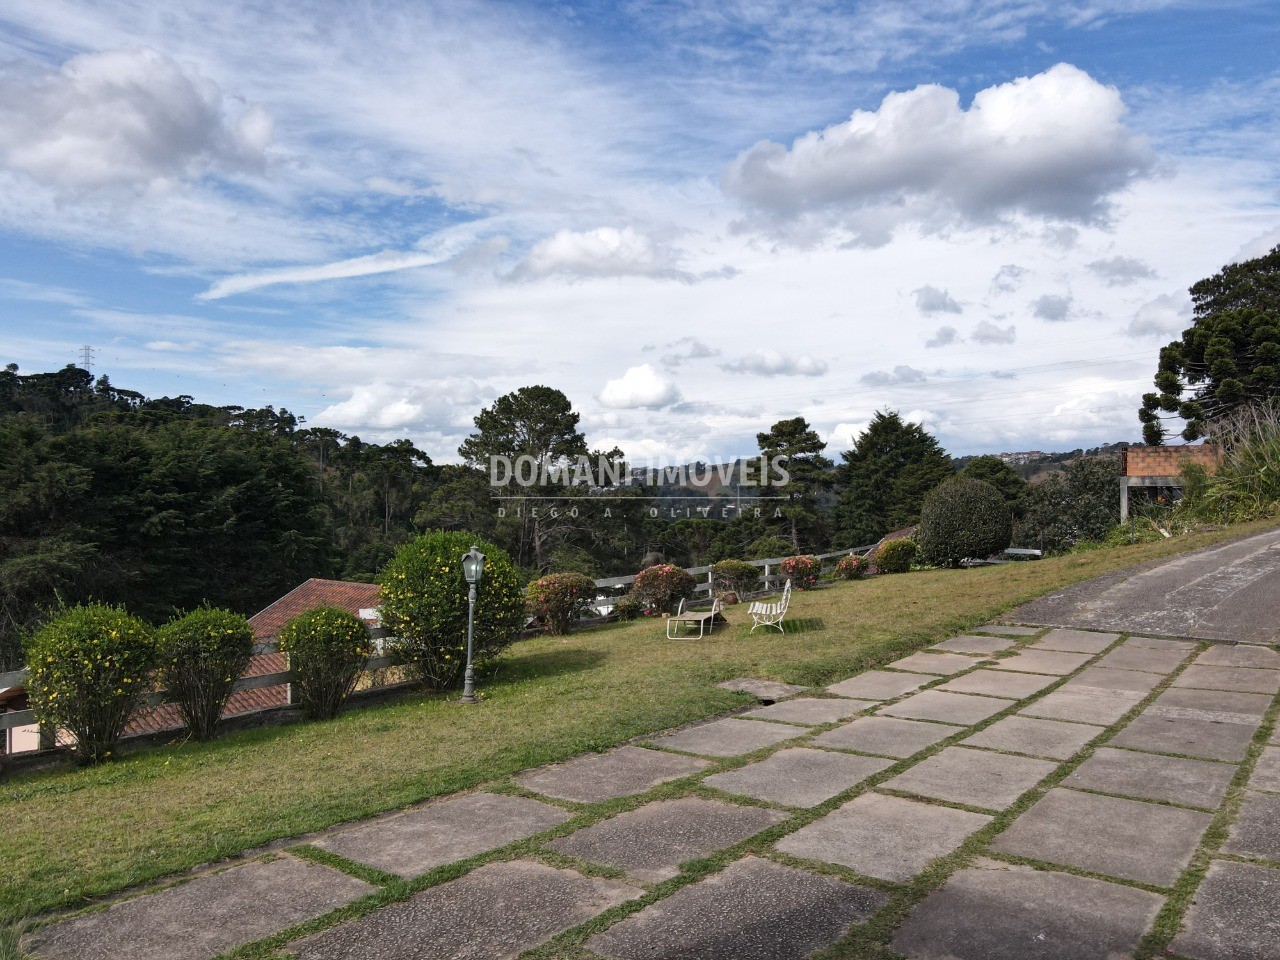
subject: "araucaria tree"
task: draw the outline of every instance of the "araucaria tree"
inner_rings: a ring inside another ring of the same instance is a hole
[[[499,398],[473,419],[477,430],[460,445],[459,453],[469,464],[488,471],[493,457],[507,458],[512,462],[527,456],[536,467],[531,486],[511,486],[509,496],[535,499],[512,499],[508,510],[517,526],[517,562],[522,566],[532,566],[540,573],[547,569],[556,522],[550,515],[553,503],[545,498],[552,495],[548,472],[588,453],[585,437],[578,429],[579,417],[565,394],[553,388],[539,385],[524,387]]]
[[[811,527],[816,518],[816,499],[819,492],[830,487],[834,483],[833,462],[821,454],[827,446],[802,416],[775,423],[767,433],[757,433],[757,440],[762,456],[771,461],[776,457],[789,476],[787,484],[779,489],[788,497],[783,512],[788,524],[788,534],[793,551],[801,551],[800,533],[801,527]]]
[[[877,412],[866,430],[857,438],[853,449],[842,454],[843,462],[837,473],[841,491],[836,513],[838,530],[837,545],[853,546],[875,543],[888,533],[918,522],[924,495],[953,474],[950,457],[943,451],[937,440],[920,425],[904,422],[898,413]]]
[[[1163,422],[1176,416],[1186,423],[1180,435],[1188,441],[1204,437],[1209,423],[1239,407],[1280,395],[1280,245],[1261,258],[1230,265],[1190,288],[1196,318],[1190,328],[1160,351],[1158,370],[1154,380],[1156,392],[1144,394],[1139,414],[1146,443],[1161,444],[1168,433]]]

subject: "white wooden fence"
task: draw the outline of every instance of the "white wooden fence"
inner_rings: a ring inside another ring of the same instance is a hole
[[[244,677],[233,683],[232,692],[238,692],[289,684],[290,672],[284,671]],[[0,713],[0,732],[36,725],[35,713],[29,709]],[[692,576],[704,578],[697,585],[694,591],[709,600],[714,587],[713,566],[705,565],[686,569]],[[762,568],[762,580],[767,588],[775,586],[780,578],[772,572],[784,558],[747,561],[753,566]],[[621,591],[635,582],[635,575],[594,580],[598,589]],[[25,684],[28,676],[26,669],[0,674],[0,691]],[[142,700],[142,706],[158,706],[172,702],[167,690],[148,693]],[[396,665],[395,658],[378,654],[367,661],[365,671],[372,671]],[[871,545],[815,555],[823,562],[870,550]],[[255,656],[278,653],[278,646],[273,642],[256,643],[252,651]],[[597,611],[616,602],[616,597],[600,597],[595,604]],[[824,573],[834,567],[824,565]]]

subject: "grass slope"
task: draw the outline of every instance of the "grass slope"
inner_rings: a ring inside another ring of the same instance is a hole
[[[971,570],[924,572],[852,583],[794,597],[791,633],[747,632],[744,614],[728,611],[732,623],[704,642],[667,642],[659,622],[646,621],[527,641],[512,648],[484,681],[485,703],[471,709],[425,694],[343,715],[336,720],[238,733],[207,744],[188,743],[142,752],[93,770],[68,770],[14,779],[0,787],[0,862],[6,864],[0,889],[0,924],[58,907],[70,906],[270,842],[416,802],[743,705],[752,699],[714,687],[715,682],[743,675],[807,684],[826,684],[996,617],[1017,604],[1081,579],[1274,526],[1274,522],[1156,543]]]

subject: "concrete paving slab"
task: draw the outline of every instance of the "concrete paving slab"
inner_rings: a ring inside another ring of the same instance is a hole
[[[820,735],[812,741],[815,745],[836,749],[850,750],[902,759],[909,757],[961,731],[963,727],[878,716],[860,717],[850,723]]]
[[[749,856],[734,863],[721,872],[682,889],[589,939],[585,946],[596,955],[622,960],[802,960],[840,938],[854,924],[864,921],[887,900],[884,893],[825,876],[819,876]]]
[[[720,688],[750,694],[765,703],[773,703],[802,693],[810,689],[810,687],[783,683],[775,681],[741,677],[715,684]]]
[[[288,947],[303,960],[419,960],[423,958],[448,958],[452,960],[508,960],[558,934],[643,893],[638,887],[611,880],[588,878],[572,871],[519,860],[487,864],[456,880],[430,888],[402,902],[296,942]]]
[[[948,692],[975,694],[1015,699],[1025,699],[1060,681],[1059,677],[985,669],[979,669],[963,676],[952,679],[936,688]]]
[[[1042,638],[1031,645],[1030,649],[1040,649],[1097,654],[1119,639],[1119,633],[1106,633],[1068,629],[1052,629]]]
[[[1183,930],[1172,943],[1173,952],[1193,960],[1260,960],[1277,956],[1276,944],[1280,944],[1280,870],[1240,863],[1217,861],[1211,863],[1184,921]]]
[[[997,669],[1062,676],[1072,672],[1090,660],[1095,655],[1087,653],[1076,653],[1024,648],[1021,652],[999,660],[993,668]]]
[[[912,719],[929,720],[960,725],[970,725],[978,723],[1015,704],[1014,700],[980,697],[932,690],[928,690],[910,696],[895,704],[880,708],[881,714]]]
[[[1280,670],[1280,653],[1272,649],[1256,646],[1225,644],[1215,644],[1201,653],[1195,660],[1195,665],[1253,668]]]
[[[1257,761],[1249,779],[1249,786],[1253,789],[1274,792],[1280,792],[1280,747],[1268,745],[1263,750]]]
[[[813,726],[824,725],[846,719],[872,707],[871,703],[858,703],[847,699],[825,698],[797,698],[748,711],[740,716],[749,718]]]
[[[1086,668],[1068,681],[1063,688],[1091,688],[1105,690],[1136,692],[1145,695],[1159,685],[1163,677],[1157,674],[1125,669],[1112,669],[1101,666],[1092,666]]]
[[[842,865],[864,875],[894,882],[906,882],[925,869],[930,862],[955,850],[973,833],[983,828],[992,818],[986,815],[875,793],[866,793],[850,801],[831,813],[776,843],[777,850],[797,857]]]
[[[950,676],[972,668],[978,662],[972,657],[951,653],[920,652],[886,665],[890,669],[941,676]]]
[[[1035,626],[996,624],[987,624],[977,628],[981,632],[1016,637],[1031,636],[1041,632],[1044,628]]]
[[[1001,810],[1011,805],[1024,793],[1057,768],[1058,764],[1050,761],[951,746],[921,761],[903,773],[885,782],[882,787],[932,798],[986,809]]]
[[[1227,853],[1257,857],[1280,863],[1280,795],[1246,790],[1241,808],[1222,850]]]
[[[739,756],[805,734],[803,729],[787,725],[762,723],[734,718],[726,718],[694,726],[648,741],[652,746],[717,757]]]
[[[39,957],[56,960],[204,960],[334,910],[379,889],[330,868],[287,856],[268,862],[250,862],[170,888],[42,928],[28,941],[28,949]]]
[[[764,759],[737,769],[713,775],[703,780],[707,785],[731,793],[789,806],[807,808],[816,806],[847,790],[893,764],[893,759],[851,755],[807,748],[789,748]]]
[[[1190,650],[1166,649],[1155,649],[1124,644],[1103,656],[1097,663],[1097,667],[1151,672],[1157,674],[1166,675],[1182,664],[1190,654]]]
[[[1118,721],[1143,699],[1144,694],[1135,692],[1110,690],[1087,687],[1074,687],[1069,689],[1065,686],[1035,701],[1018,712],[1022,715],[1077,722],[1109,725]]]
[[[1166,638],[1133,636],[1125,640],[1121,647],[1138,647],[1150,649],[1179,650],[1190,651],[1196,649],[1197,644],[1193,642]]]
[[[407,878],[416,877],[438,866],[462,860],[553,828],[571,817],[567,810],[527,798],[479,792],[454,797],[387,818],[369,821],[353,828],[337,831],[313,841],[315,846],[363,864]]]
[[[1069,723],[1014,715],[1000,720],[961,742],[965,745],[1012,752],[1050,759],[1065,760],[1071,757],[1090,741],[1103,732],[1104,728],[1081,723]]]
[[[1204,666],[1193,664],[1174,680],[1173,686],[1255,693],[1273,695],[1280,691],[1280,671],[1230,667]]]
[[[788,818],[785,812],[709,800],[698,797],[683,798],[650,803],[550,842],[547,846],[559,852],[615,867],[644,882],[657,883],[679,874],[679,865],[691,859],[701,858],[738,843]]]
[[[1104,747],[1099,749],[1062,782],[1063,786],[1080,788],[1134,798],[1165,801],[1216,810],[1225,795],[1230,782],[1237,770],[1236,764],[1165,756]]]
[[[1146,712],[1153,715],[1243,723],[1257,726],[1269,707],[1272,699],[1269,695],[1203,690],[1188,688],[1170,688],[1160,694]]]
[[[917,906],[893,938],[893,949],[915,960],[1090,960],[1130,957],[1161,907],[1164,899],[1155,893],[1083,877],[982,860],[973,867],[959,871]]]
[[[967,635],[961,635],[938,643],[928,649],[940,651],[967,654],[975,656],[988,656],[1011,649],[1016,645],[1016,641],[1011,638],[990,637]]]
[[[1110,741],[1110,745],[1148,751],[1185,755],[1198,758],[1238,762],[1243,759],[1257,726],[1246,723],[1214,721],[1182,717],[1167,717],[1151,713],[1149,709],[1129,723],[1117,736]]]
[[[935,680],[934,676],[915,675],[877,670],[872,670],[826,687],[828,692],[844,697],[866,700],[885,701],[899,697]]]
[[[515,777],[516,782],[528,789],[555,798],[584,803],[596,803],[645,792],[658,784],[690,775],[709,766],[710,761],[631,746],[623,746],[606,752],[532,770]]]
[[[1074,867],[1108,876],[1167,887],[1175,883],[1213,818],[1207,813],[1056,788],[1049,791],[992,843],[992,850]]]

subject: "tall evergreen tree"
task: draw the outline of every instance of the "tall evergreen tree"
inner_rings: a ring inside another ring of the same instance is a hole
[[[953,473],[950,457],[943,451],[936,439],[919,425],[903,421],[898,413],[877,411],[867,429],[857,439],[853,448],[843,453],[838,473],[840,493],[836,511],[838,545],[855,546],[875,543],[887,533],[918,522],[924,495]]]
[[[798,553],[801,549],[801,530],[811,531],[817,519],[816,505],[819,493],[833,485],[835,478],[832,472],[834,463],[822,454],[827,445],[802,416],[775,423],[768,432],[757,433],[757,440],[762,456],[771,461],[776,457],[789,475],[787,485],[778,488],[787,499],[783,511],[792,548]]]

